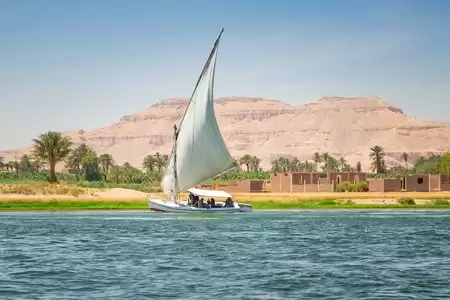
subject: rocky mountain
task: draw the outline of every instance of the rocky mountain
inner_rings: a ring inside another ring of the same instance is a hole
[[[247,154],[256,155],[262,159],[262,167],[268,168],[272,159],[280,155],[294,155],[303,160],[310,160],[314,152],[327,152],[338,157],[343,156],[350,164],[355,165],[357,161],[361,161],[363,169],[368,169],[370,165],[369,156],[370,148],[376,144],[386,148],[388,164],[400,163],[400,153],[407,152],[413,156],[428,155],[432,153],[441,153],[450,150],[450,124],[428,121],[405,115],[402,110],[391,105],[376,97],[359,97],[355,98],[333,97],[325,97],[305,105],[293,106],[279,101],[260,98],[229,97],[215,100],[215,109],[222,134],[232,154],[237,157]],[[122,117],[119,122],[99,129],[89,130],[79,130],[65,133],[77,144],[85,142],[99,152],[112,154],[118,164],[126,161],[139,168],[145,154],[158,152],[168,155],[172,146],[172,126],[179,123],[189,99],[168,99],[159,102],[140,112]],[[0,156],[4,156],[6,161],[16,159],[29,151],[30,147],[22,149],[0,152]]]

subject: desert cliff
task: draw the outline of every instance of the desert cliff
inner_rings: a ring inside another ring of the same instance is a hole
[[[370,163],[369,156],[370,146],[379,145],[386,149],[388,164],[399,163],[400,154],[404,152],[410,153],[413,158],[418,156],[450,151],[450,124],[428,121],[405,115],[402,110],[391,105],[376,97],[345,98],[341,97],[325,97],[304,105],[293,106],[279,101],[260,98],[230,97],[215,100],[215,111],[223,137],[233,156],[239,157],[245,154],[255,155],[262,159],[262,168],[268,168],[272,159],[280,155],[294,155],[303,160],[311,160],[313,152],[327,152],[337,157],[343,156],[352,166],[361,161],[363,169],[368,170]],[[168,155],[172,146],[172,126],[179,123],[189,99],[168,99],[153,104],[149,108],[132,115],[123,116],[117,123],[94,130],[77,130],[64,133],[72,138],[75,144],[86,143],[100,153],[109,153],[114,156],[116,163],[122,164],[126,161],[137,167],[141,167],[142,158],[147,154],[158,152]],[[0,152],[0,156],[4,156],[6,161],[18,159],[22,155],[30,151],[30,147]]]

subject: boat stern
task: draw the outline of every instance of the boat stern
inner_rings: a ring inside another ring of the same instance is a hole
[[[249,204],[239,203],[240,209],[243,212],[252,212],[253,210],[253,209],[252,205]]]

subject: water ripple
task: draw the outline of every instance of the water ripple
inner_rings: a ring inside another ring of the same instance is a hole
[[[210,217],[144,213],[20,213],[0,214],[0,299],[315,299],[450,299],[448,279],[450,272],[450,234],[449,211],[297,211],[269,212]]]

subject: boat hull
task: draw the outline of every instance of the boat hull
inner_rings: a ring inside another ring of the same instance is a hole
[[[151,211],[157,212],[180,213],[227,213],[248,212],[252,212],[252,206],[248,204],[244,204],[234,203],[234,207],[214,208],[200,208],[189,206],[183,203],[177,204],[173,202],[164,200],[156,199],[152,199],[148,199],[148,204]]]

